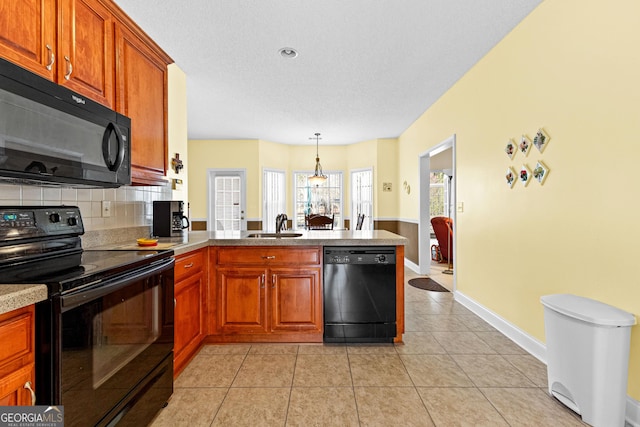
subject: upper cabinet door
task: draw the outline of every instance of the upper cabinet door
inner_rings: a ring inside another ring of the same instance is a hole
[[[57,82],[98,102],[111,108],[115,107],[114,100],[114,18],[110,11],[96,0],[67,0],[60,2],[60,15],[59,26]]]
[[[131,146],[132,180],[134,184],[151,185],[164,185],[167,165],[167,63],[136,35],[123,25],[116,25],[116,110],[132,119]]]
[[[55,0],[1,0],[0,5],[0,56],[48,79],[55,80],[56,64],[56,25]]]

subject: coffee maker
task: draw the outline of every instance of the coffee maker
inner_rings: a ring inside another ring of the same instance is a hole
[[[186,229],[189,227],[189,220],[184,214],[184,202],[180,201],[153,201],[153,224],[152,235],[158,237],[181,237]]]

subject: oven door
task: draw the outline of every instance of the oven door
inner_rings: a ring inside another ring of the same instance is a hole
[[[151,416],[157,412],[172,393],[172,373],[171,365],[173,345],[173,259],[169,258],[155,265],[105,281],[97,286],[62,295],[53,305],[60,308],[58,333],[60,337],[59,383],[56,388],[60,395],[59,403],[65,407],[65,425],[70,426],[104,425],[114,418],[120,418],[137,400],[148,402],[148,396],[144,399],[141,392],[160,396],[160,401],[149,404],[158,406],[149,409],[136,406],[136,411],[151,410]],[[158,375],[158,367],[164,364],[169,366],[165,371]],[[151,387],[159,387],[165,389],[148,392]]]

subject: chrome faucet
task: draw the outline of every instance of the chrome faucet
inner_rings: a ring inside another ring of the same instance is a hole
[[[287,221],[288,219],[286,214],[280,214],[276,216],[276,233],[280,233],[283,229],[286,229]]]

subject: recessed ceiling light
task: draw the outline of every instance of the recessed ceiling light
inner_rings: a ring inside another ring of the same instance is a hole
[[[285,58],[292,59],[297,57],[298,53],[295,49],[286,47],[279,50],[280,55]]]

